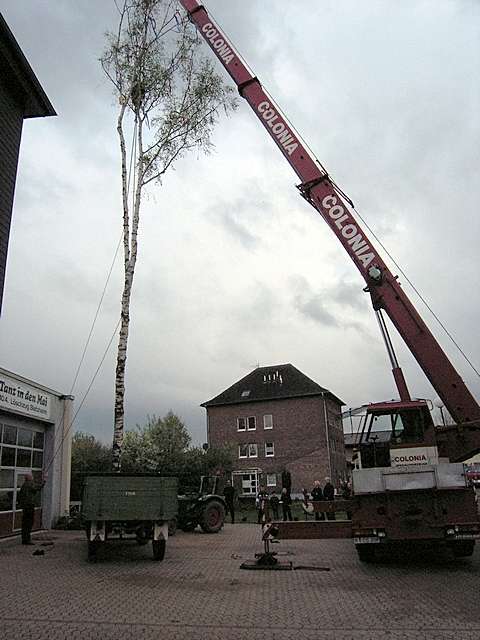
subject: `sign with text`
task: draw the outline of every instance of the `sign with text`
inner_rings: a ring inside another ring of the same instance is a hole
[[[50,415],[51,395],[43,391],[7,376],[0,374],[0,409],[12,410],[34,418],[49,419]]]
[[[438,448],[434,446],[431,447],[391,448],[390,454],[391,456],[391,466],[394,467],[399,466],[422,465],[431,465],[438,464]]]

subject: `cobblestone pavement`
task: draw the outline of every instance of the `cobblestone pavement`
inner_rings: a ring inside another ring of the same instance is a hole
[[[261,550],[260,531],[255,525],[229,525],[218,535],[179,533],[168,541],[166,559],[160,563],[151,560],[151,547],[139,547],[131,543],[112,543],[102,561],[90,565],[86,560],[86,542],[81,532],[50,532],[36,537],[37,547],[23,547],[13,540],[0,542],[0,639],[25,640],[148,640],[160,638],[171,640],[355,640],[480,640],[480,548],[472,559],[456,560],[447,557],[411,558],[408,563],[395,561],[372,565],[360,564],[351,541],[285,541],[275,546],[281,558],[305,569],[280,572],[240,571],[240,564]],[[34,549],[45,550],[44,556],[32,556]],[[330,572],[313,570],[312,566],[329,567]],[[48,538],[54,545],[41,546]]]

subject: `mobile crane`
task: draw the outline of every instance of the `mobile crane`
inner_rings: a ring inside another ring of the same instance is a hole
[[[263,539],[353,537],[361,560],[372,560],[378,547],[408,541],[440,542],[449,545],[457,556],[472,555],[476,538],[480,537],[480,525],[473,488],[468,487],[461,462],[480,451],[480,407],[403,290],[396,276],[392,274],[354,217],[352,204],[308,150],[275,103],[246,65],[204,7],[195,0],[179,0],[189,17],[238,87],[239,93],[248,103],[300,180],[298,189],[307,202],[314,207],[333,231],[364,278],[387,350],[400,401],[368,404],[359,444],[360,468],[352,474],[353,496],[351,501],[313,503],[316,511],[344,510],[352,512],[352,521],[329,521],[274,523],[266,527]],[[419,364],[456,424],[443,428],[435,427],[426,400],[412,400],[388,333],[383,312],[387,315]],[[380,425],[391,432],[390,442],[382,446],[376,442],[375,432]]]

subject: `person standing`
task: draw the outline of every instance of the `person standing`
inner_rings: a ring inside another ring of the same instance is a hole
[[[283,517],[283,521],[288,521],[286,520],[292,521],[293,519],[290,506],[292,501],[290,494],[287,488],[283,488],[282,491],[281,497]]]
[[[258,524],[262,524],[265,520],[268,515],[267,510],[268,512],[268,501],[269,497],[268,494],[263,486],[261,486],[258,494],[256,499],[257,513],[257,520]]]
[[[27,473],[24,478],[24,482],[22,485],[18,494],[17,501],[18,506],[22,509],[22,544],[27,545],[35,544],[31,541],[31,533],[34,521],[35,497],[44,485],[46,480],[43,480],[41,484],[34,483],[32,473]]]
[[[325,478],[326,483],[323,489],[323,496],[324,500],[330,501],[334,501],[335,491],[334,487],[331,481],[329,476]],[[335,512],[327,512],[327,520],[335,520]]]
[[[278,520],[279,516],[279,507],[280,501],[278,497],[275,492],[274,490],[271,495],[269,500],[271,508],[272,508],[272,515],[274,520]]]
[[[322,501],[324,497],[322,489],[319,481],[315,479],[313,488],[311,492],[312,501]],[[321,512],[315,511],[315,520],[325,520],[325,515]]]
[[[345,480],[342,486],[342,498],[349,501],[352,495],[352,491],[351,484],[349,480]],[[348,521],[352,519],[352,515],[351,511],[347,511],[346,513]]]
[[[225,501],[227,509],[227,514],[230,513],[231,519],[231,523],[234,524],[235,516],[235,508],[234,504],[235,494],[235,490],[230,481],[227,481],[223,494],[225,498]]]

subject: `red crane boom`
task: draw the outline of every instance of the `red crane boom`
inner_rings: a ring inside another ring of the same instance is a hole
[[[236,84],[240,94],[246,100],[301,181],[299,188],[303,196],[320,214],[340,241],[366,282],[375,310],[384,309],[401,336],[453,418],[459,424],[480,419],[480,407],[399,284],[397,277],[392,274],[355,218],[340,191],[333,183],[328,174],[305,147],[276,104],[264,90],[257,77],[252,74],[221,30],[209,16],[204,6],[193,0],[180,0],[192,21]],[[394,367],[394,375],[402,399],[408,399],[408,393],[400,370]]]

